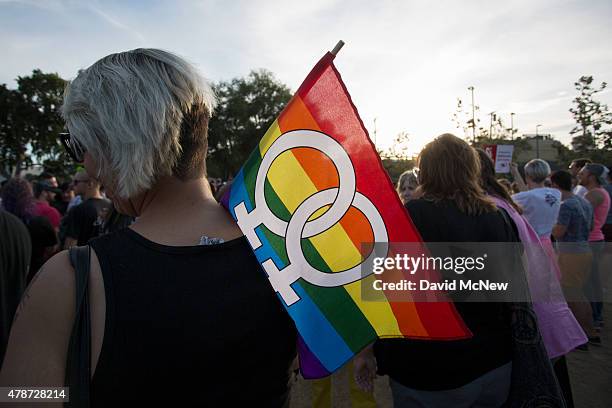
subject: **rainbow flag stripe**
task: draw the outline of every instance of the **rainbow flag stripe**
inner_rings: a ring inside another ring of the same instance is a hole
[[[290,286],[299,297],[299,301],[289,305],[280,298],[295,323],[300,335],[298,347],[302,373],[307,378],[318,378],[328,375],[338,369],[366,346],[378,338],[391,337],[405,337],[423,339],[456,339],[469,337],[469,332],[450,302],[364,301],[361,297],[361,284],[371,285],[376,275],[370,276],[338,287],[320,287],[300,278]],[[250,213],[254,208],[257,173],[265,153],[278,138],[290,131],[304,129],[322,132],[341,144],[351,159],[356,181],[356,190],[369,199],[379,212],[385,224],[389,242],[421,242],[419,235],[398,198],[333,62],[334,55],[327,53],[313,69],[287,106],[268,130],[238,174],[223,201],[236,220],[235,208],[242,202]],[[339,186],[339,177],[333,161],[325,154],[313,148],[300,147],[287,150],[276,157],[267,174],[264,187],[266,204],[275,216],[288,222],[300,204],[315,193]],[[301,239],[302,250],[308,263],[318,270],[330,273],[346,270],[360,264],[367,255],[362,253],[363,244],[374,242],[373,231],[363,212],[351,206],[338,223],[320,234]],[[255,230],[262,245],[253,249],[261,264],[271,259],[281,272],[288,264],[285,238],[270,231],[263,222]],[[310,220],[317,218],[327,210],[328,206],[311,215]]]

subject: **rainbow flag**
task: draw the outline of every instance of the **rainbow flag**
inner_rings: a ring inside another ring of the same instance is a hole
[[[239,173],[222,201],[244,232],[269,279],[299,331],[298,347],[301,370],[305,378],[321,378],[335,371],[377,338],[389,337],[446,340],[470,337],[470,333],[453,306],[441,295],[433,302],[380,301],[367,301],[362,298],[361,285],[371,285],[376,275],[362,273],[360,265],[372,255],[364,244],[375,242],[421,242],[420,238],[390,181],[343,82],[333,63],[334,55],[328,52],[312,70],[289,103],[264,136]]]

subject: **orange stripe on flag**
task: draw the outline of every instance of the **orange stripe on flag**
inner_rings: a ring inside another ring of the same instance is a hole
[[[292,152],[313,183],[319,191],[338,186],[339,182],[338,173],[332,161],[325,155],[313,149],[307,148],[295,148]],[[295,129],[305,129],[320,130],[319,126],[300,97],[296,95],[278,120],[282,133]],[[356,209],[351,207],[344,216],[340,223],[351,239],[357,249],[361,251],[361,244],[365,242],[372,242],[373,236],[371,229],[364,216]]]
[[[302,167],[307,173],[310,178],[317,189],[319,191],[339,186],[339,179],[337,170],[332,161],[326,155],[315,149],[309,148],[297,148],[290,150],[294,155]]]
[[[300,97],[296,95],[290,102],[287,107],[278,118],[278,122],[282,132],[283,133],[293,130],[300,129],[305,129],[320,130],[320,127],[307,108]]]
[[[355,207],[350,207],[340,222],[347,234],[351,239],[356,248],[360,251],[361,254],[365,256],[369,255],[369,250],[365,254],[363,249],[367,250],[369,248],[362,248],[364,243],[365,244],[373,243],[374,239],[373,233],[370,224],[364,214]]]
[[[339,183],[337,170],[329,158],[313,149],[307,148],[296,148],[291,151],[315,186],[318,191],[333,187],[337,187]],[[285,133],[291,130],[304,129],[321,130],[319,125],[299,96],[295,95],[291,102],[279,117],[278,122],[281,133]],[[405,335],[420,337],[427,336],[427,331],[422,324],[418,311],[414,304],[407,302],[390,302],[391,310],[399,326],[399,330]],[[361,252],[362,242],[373,242],[373,233],[363,214],[358,210],[351,207],[339,223],[350,238],[357,250]]]

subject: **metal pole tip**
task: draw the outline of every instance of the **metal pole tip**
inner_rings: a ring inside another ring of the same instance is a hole
[[[344,45],[345,44],[344,41],[340,40],[336,45],[334,48],[331,52],[332,55],[336,56],[337,54]]]

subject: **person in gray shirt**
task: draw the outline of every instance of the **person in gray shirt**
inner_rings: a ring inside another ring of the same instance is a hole
[[[553,228],[552,234],[557,242],[558,262],[561,273],[560,282],[569,307],[587,335],[591,344],[600,345],[601,340],[593,325],[589,304],[584,296],[583,287],[589,275],[593,258],[588,242],[588,238],[593,225],[593,208],[588,201],[572,192],[572,179],[570,173],[563,171],[557,171],[550,176],[553,187],[559,189],[562,196],[562,200],[557,221]],[[583,349],[587,347],[583,345]]]

